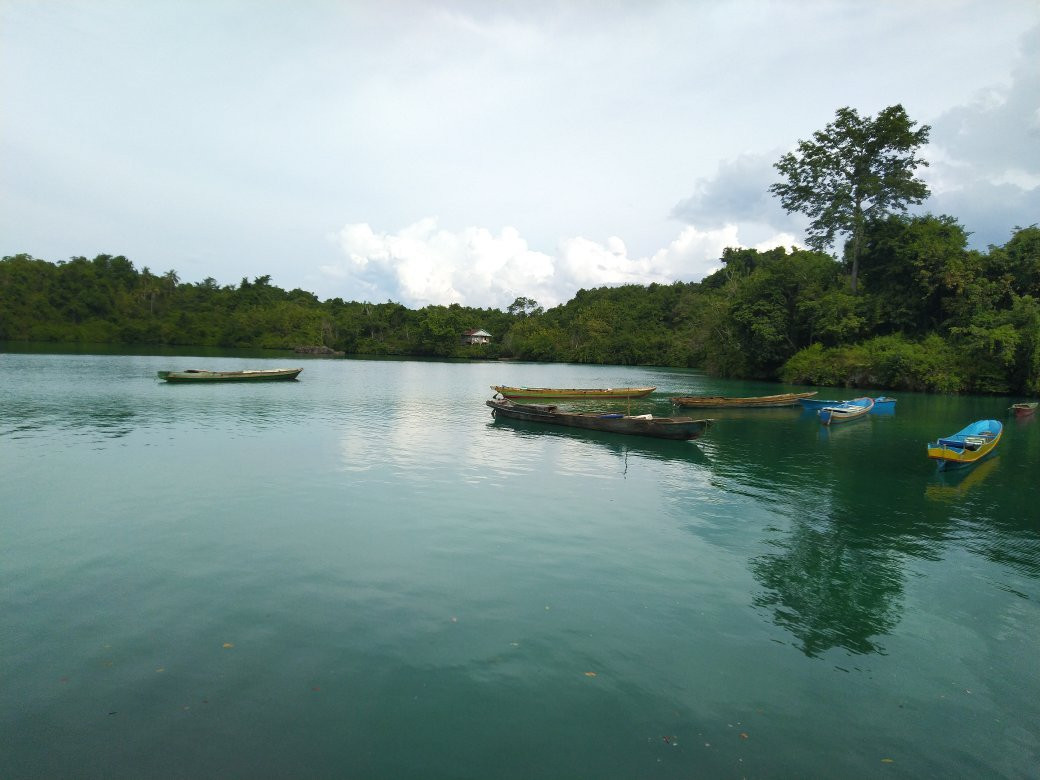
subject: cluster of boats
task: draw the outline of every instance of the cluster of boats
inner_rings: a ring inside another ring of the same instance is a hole
[[[629,400],[647,397],[655,390],[654,386],[618,388],[553,388],[492,386],[496,396],[486,402],[495,417],[617,433],[677,440],[698,439],[713,423],[713,419],[697,419],[686,416],[655,417],[651,414],[629,414],[617,412],[582,412],[561,410],[557,404],[532,402],[566,400]],[[679,396],[670,398],[673,405],[680,408],[710,409],[769,408],[799,405],[816,413],[825,426],[861,418],[872,413],[893,413],[896,401],[889,397],[862,397],[844,401],[815,399],[816,391],[747,397],[702,396]],[[975,464],[995,449],[1003,433],[1001,421],[988,419],[974,422],[956,433],[927,444],[928,457],[937,461],[940,469]],[[303,368],[280,368],[234,371],[213,371],[197,369],[158,372],[158,378],[171,383],[204,382],[295,381]],[[1038,402],[1016,403],[1010,409],[1018,418],[1035,414]]]
[[[750,397],[698,396],[682,396],[669,398],[674,406],[685,408],[710,409],[761,408],[776,408],[800,404],[806,408],[817,412],[822,424],[826,425],[862,417],[877,409],[894,410],[895,399],[886,397],[872,399],[865,397],[844,401],[815,399],[816,392],[803,392]],[[497,397],[510,402],[537,400],[583,399],[635,399],[649,396],[657,387],[609,388],[567,388],[513,387],[512,386],[491,386]],[[502,404],[489,402],[493,409],[510,408]],[[686,418],[658,418],[663,419],[690,419]]]
[[[656,387],[616,388],[537,388],[492,386],[496,396],[486,402],[495,417],[503,416],[512,419],[671,439],[696,439],[709,428],[714,420],[685,417],[655,417],[649,414],[637,415],[595,412],[578,413],[561,411],[558,406],[516,402],[573,399],[630,399],[647,397]],[[872,413],[894,413],[896,399],[887,396],[856,398],[844,401],[816,399],[817,392],[803,392],[750,397],[700,396],[671,397],[671,401],[676,407],[705,409],[770,408],[799,405],[816,412],[822,424],[827,426],[864,417]],[[983,459],[999,444],[1004,425],[996,419],[975,421],[956,433],[927,444],[927,456],[937,461],[940,469],[970,465]],[[1033,414],[1039,404],[1033,402],[1015,404],[1010,408],[1016,416],[1023,417]]]

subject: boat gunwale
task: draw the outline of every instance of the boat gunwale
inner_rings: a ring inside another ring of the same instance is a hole
[[[745,408],[779,406],[794,406],[801,400],[817,395],[818,391],[795,393],[786,393],[763,396],[731,397],[723,396],[678,396],[669,398],[673,405],[697,408]]]
[[[526,399],[561,399],[584,398],[606,399],[617,398],[641,398],[651,394],[657,386],[622,387],[616,388],[564,388],[530,387],[499,385],[491,385],[491,389],[507,400]]]

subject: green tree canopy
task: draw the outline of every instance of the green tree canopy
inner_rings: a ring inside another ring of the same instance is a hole
[[[927,142],[931,127],[925,125],[916,130],[902,106],[897,104],[881,111],[876,118],[859,116],[855,109],[844,107],[837,111],[835,121],[813,134],[812,141],[800,140],[796,151],[784,155],[774,166],[786,179],[769,187],[788,213],[800,212],[811,218],[806,240],[810,247],[822,251],[833,245],[838,234],[847,235],[852,292],[856,292],[861,242],[866,223],[906,209],[907,205],[920,203],[930,194],[925,183],[914,176],[915,169],[928,163],[917,155],[918,148]]]

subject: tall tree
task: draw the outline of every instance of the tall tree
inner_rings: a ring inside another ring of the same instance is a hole
[[[924,125],[917,129],[900,104],[881,110],[876,118],[860,116],[854,108],[842,107],[836,113],[836,119],[823,130],[815,132],[811,141],[800,140],[796,151],[785,154],[774,166],[787,179],[769,187],[788,213],[805,213],[811,220],[806,240],[811,248],[823,251],[834,244],[837,234],[847,235],[846,257],[851,267],[851,288],[856,293],[862,238],[866,223],[906,209],[907,205],[921,203],[929,194],[926,184],[914,176],[915,169],[929,164],[917,155],[917,149],[928,141],[930,126]]]

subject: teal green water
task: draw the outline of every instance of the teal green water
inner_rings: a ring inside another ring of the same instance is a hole
[[[3,596],[0,672],[0,778],[280,777],[345,778],[1035,777],[1040,761],[1040,601],[1040,420],[1017,422],[1006,414],[1011,398],[899,396],[896,413],[824,428],[798,409],[713,413],[716,425],[699,442],[668,442],[493,421],[485,404],[492,384],[659,387],[637,410],[669,414],[669,394],[776,392],[776,386],[718,381],[687,371],[564,365],[7,353],[0,355],[0,582]],[[987,416],[1008,425],[997,455],[965,472],[940,474],[924,455],[925,442]],[[172,386],[154,380],[157,369],[300,366],[306,367],[295,384]]]

